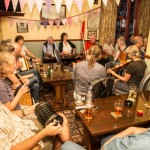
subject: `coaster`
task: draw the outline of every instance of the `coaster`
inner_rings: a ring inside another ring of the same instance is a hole
[[[85,104],[81,101],[75,101],[75,103],[77,106],[81,106]]]
[[[122,115],[121,114],[117,114],[116,116],[116,112],[111,112],[111,115],[115,118],[122,117]]]
[[[146,106],[148,108],[150,108],[150,104],[149,106],[147,102],[146,104],[143,105]]]

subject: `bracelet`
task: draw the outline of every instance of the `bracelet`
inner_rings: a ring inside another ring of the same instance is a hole
[[[25,116],[26,116],[24,110],[25,109],[21,109],[22,115]]]

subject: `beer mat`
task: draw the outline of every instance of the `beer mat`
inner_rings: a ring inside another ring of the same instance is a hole
[[[143,105],[146,106],[148,108],[150,108],[150,104],[149,106],[147,102],[146,104]]]
[[[83,106],[85,104],[81,101],[75,101],[75,104],[78,106]]]
[[[111,115],[115,118],[122,117],[122,115],[121,114],[117,114],[116,116],[116,112],[111,112]]]

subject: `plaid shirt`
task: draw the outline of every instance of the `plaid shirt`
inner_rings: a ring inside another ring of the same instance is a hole
[[[0,150],[10,150],[11,147],[16,145],[20,143],[24,140],[34,135],[38,129],[35,125],[31,120],[23,119],[13,114],[0,102]],[[43,143],[40,142],[39,144],[43,147]]]

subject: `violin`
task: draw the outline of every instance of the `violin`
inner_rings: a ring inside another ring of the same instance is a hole
[[[113,70],[119,69],[125,66],[131,62],[132,62],[132,59],[127,59],[129,60],[124,61],[110,69]]]

